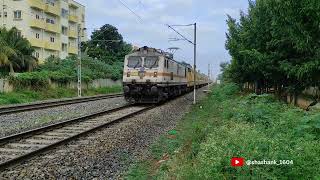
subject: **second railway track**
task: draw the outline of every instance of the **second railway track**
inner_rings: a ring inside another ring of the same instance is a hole
[[[104,111],[74,119],[43,127],[18,134],[2,138],[0,138],[0,171],[19,162],[26,160],[34,156],[44,152],[58,146],[71,141],[83,135],[85,135],[103,127],[107,127],[120,122],[123,120],[151,109],[156,106],[133,106],[128,105],[106,111]]]
[[[24,105],[16,105],[10,106],[0,107],[0,116],[3,115],[17,113],[22,112],[48,108],[61,106],[66,105],[74,104],[100,100],[112,98],[121,97],[124,95],[122,94],[112,94],[108,95],[103,95],[87,97],[71,99],[60,100],[56,101],[52,101],[37,103],[28,104]]]

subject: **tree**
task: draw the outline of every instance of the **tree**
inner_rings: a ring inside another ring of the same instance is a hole
[[[112,64],[116,62],[123,62],[124,56],[130,52],[132,48],[131,49],[131,45],[123,41],[123,36],[119,33],[117,28],[111,25],[107,24],[106,24],[99,29],[94,31],[91,36],[91,40],[86,43],[83,45],[83,49],[86,49],[87,51],[88,56],[99,59],[99,60],[103,61],[108,64]]]
[[[320,22],[320,2],[316,0],[302,0],[298,1],[284,0],[258,0],[254,1],[249,1],[249,8],[247,14],[241,11],[240,21],[238,22],[229,15],[227,22],[229,28],[227,35],[226,48],[232,57],[231,64],[229,68],[232,80],[238,83],[244,83],[246,82],[255,83],[257,88],[261,90],[271,86],[275,87],[279,90],[285,90],[296,95],[306,88],[311,86],[320,85],[320,30],[319,26]]]
[[[34,50],[28,40],[22,37],[18,34],[18,30],[15,28],[8,30],[6,28],[2,28],[1,30],[0,28],[0,66],[4,67],[5,68],[9,68],[10,73],[14,73],[16,71],[21,72],[26,71],[30,71],[37,65],[37,61],[35,57],[32,55],[34,51]]]

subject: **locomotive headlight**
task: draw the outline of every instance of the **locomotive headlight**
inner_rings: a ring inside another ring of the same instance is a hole
[[[127,72],[127,77],[130,77],[131,73],[129,72]]]
[[[156,72],[154,72],[154,77],[157,77],[158,75],[158,73]]]

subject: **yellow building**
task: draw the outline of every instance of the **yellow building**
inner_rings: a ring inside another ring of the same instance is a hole
[[[0,10],[0,23],[2,27],[10,28],[15,27],[21,32],[21,35],[27,38],[35,49],[34,55],[42,62],[47,58],[51,56],[59,57],[63,59],[70,55],[74,55],[78,54],[78,33],[80,33],[81,41],[87,41],[87,35],[85,29],[85,7],[73,0],[0,0],[1,7]]]

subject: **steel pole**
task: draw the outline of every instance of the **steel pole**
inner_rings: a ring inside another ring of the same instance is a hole
[[[207,77],[208,81],[207,84],[208,82],[208,92],[210,89],[210,71],[211,73],[210,67],[211,69],[210,65],[211,66],[209,62],[208,67],[208,79]]]
[[[197,27],[195,22],[194,25],[194,99],[193,104],[196,104],[196,82],[197,84],[196,77],[197,77],[196,75],[197,71],[196,66],[196,59],[197,43]]]
[[[2,10],[3,8],[2,15],[2,22],[4,28],[5,26],[5,22],[4,17],[5,19],[4,15],[5,9],[5,0],[3,0],[2,3]]]
[[[81,67],[82,69],[81,64],[81,57],[82,59],[81,55],[82,57],[81,52],[81,28],[79,24],[78,29],[78,82],[77,86],[78,90],[78,97],[81,97],[82,95],[82,86]]]

